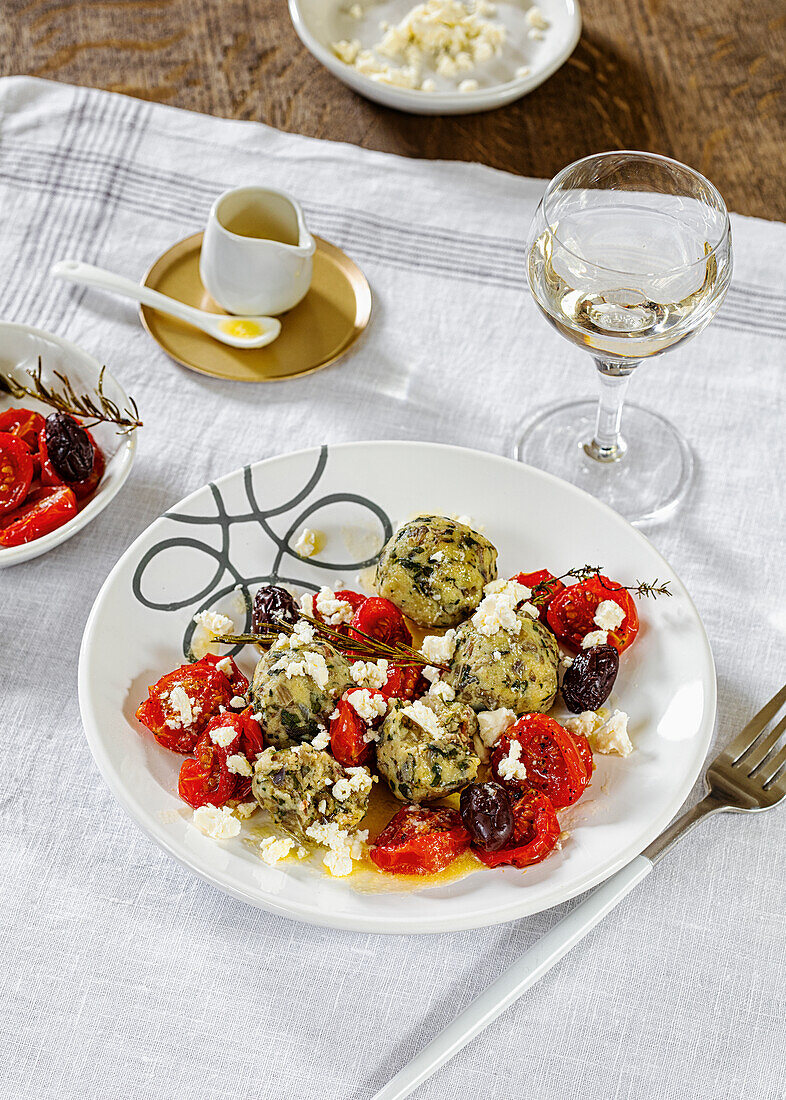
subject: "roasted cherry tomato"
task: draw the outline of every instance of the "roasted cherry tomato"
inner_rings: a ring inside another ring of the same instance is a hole
[[[56,488],[37,488],[30,493],[21,507],[0,517],[0,545],[7,547],[25,544],[43,536],[60,527],[76,515],[77,511],[76,499],[72,489],[65,487]]]
[[[401,874],[431,874],[442,870],[470,846],[470,836],[462,822],[459,812],[453,809],[407,806],[400,809],[373,843],[369,853],[371,859],[380,870]]]
[[[349,691],[344,694],[338,702],[336,709],[335,716],[330,719],[329,726],[331,751],[338,762],[344,767],[355,767],[368,763],[372,754],[372,744],[365,739],[369,728],[352,706],[348,698],[353,692]]]
[[[226,762],[213,746],[206,746],[199,759],[186,759],[181,766],[178,785],[179,796],[194,809],[206,804],[221,806],[234,796],[237,788],[237,777],[227,769]]]
[[[387,682],[378,690],[388,698],[412,699],[424,694],[427,689],[427,682],[422,674],[421,666],[397,666],[389,668]]]
[[[235,737],[224,746],[218,746],[226,757],[240,753],[247,757],[252,766],[257,756],[264,748],[263,734],[261,726],[253,716],[252,708],[248,707],[240,713],[226,710],[212,717],[198,739],[194,754],[198,756],[199,745],[206,741],[215,744],[210,736],[211,731],[230,728],[235,731]]]
[[[22,439],[7,432],[0,432],[0,514],[12,511],[20,506],[27,496],[33,477],[34,469],[30,449]]]
[[[629,592],[617,583],[601,575],[595,575],[566,588],[553,597],[547,610],[547,622],[559,640],[576,652],[580,649],[583,638],[588,634],[600,629],[594,621],[598,606],[603,602],[609,600],[618,604],[626,616],[619,627],[608,633],[608,643],[614,645],[621,654],[634,640],[639,628],[639,618],[633,600]]]
[[[553,597],[565,588],[564,583],[545,569],[530,573],[520,573],[514,579],[519,583],[533,590],[539,585],[543,586],[532,593],[529,601],[539,608],[539,617],[542,622],[547,622],[546,614],[548,607]]]
[[[23,440],[33,452],[38,450],[38,434],[45,424],[44,416],[34,411],[23,408],[10,408],[0,414],[0,432],[12,434]]]
[[[149,729],[160,744],[176,752],[185,754],[192,751],[198,738],[214,715],[218,714],[221,706],[227,707],[233,695],[228,678],[209,665],[201,662],[182,666],[166,675],[148,689],[149,697],[137,708],[136,718]]]
[[[412,637],[401,611],[390,601],[381,597],[371,597],[364,600],[355,612],[350,625],[350,637],[353,632],[378,639],[389,644],[398,644],[411,645]]]
[[[550,717],[538,713],[522,716],[500,739],[491,759],[491,769],[495,778],[504,785],[509,782],[499,774],[500,761],[508,754],[512,741],[517,741],[521,747],[520,762],[526,769],[525,785],[541,791],[548,796],[555,809],[561,809],[576,802],[588,784],[592,774],[591,765],[589,770],[571,734]],[[514,779],[514,785],[520,782]]]
[[[590,780],[594,769],[594,760],[591,748],[588,739],[583,734],[577,733],[570,733],[583,764],[588,777]]]
[[[261,727],[252,716],[251,707],[240,713],[225,711],[213,717],[200,735],[194,748],[195,761],[200,765],[205,783],[204,800],[220,806],[229,798],[244,799],[251,789],[251,778],[231,769],[229,765],[230,757],[241,754],[252,768],[258,753],[262,752],[264,747]],[[212,737],[220,730],[219,739],[226,744],[218,744]],[[187,773],[196,785],[196,773],[192,770]],[[201,796],[197,786],[189,790]],[[189,800],[181,789],[181,796]],[[233,732],[233,737],[226,739]]]
[[[87,438],[87,448],[80,447],[79,462],[69,461],[64,443],[64,453],[65,457],[61,456],[61,464],[57,466],[49,452],[52,441],[51,417],[45,424],[38,437],[38,449],[41,461],[41,479],[43,485],[66,485],[73,490],[78,500],[84,499],[93,493],[105,471],[105,462],[103,454],[90,432],[85,429],[72,418],[66,418],[73,421],[79,433],[78,439],[83,443],[82,436]],[[83,469],[87,469],[86,475],[80,480],[70,480],[67,475],[71,473],[81,473]],[[67,442],[72,442],[70,435]]]
[[[490,867],[508,864],[521,868],[540,862],[554,849],[561,830],[555,811],[548,797],[541,792],[533,789],[523,789],[512,802],[513,823],[513,837],[503,848],[493,851],[474,848],[475,855],[485,864]]]
[[[222,657],[212,654],[208,654],[196,663],[206,663],[226,675],[235,696],[245,696],[249,686],[249,681],[239,669],[232,657]]]

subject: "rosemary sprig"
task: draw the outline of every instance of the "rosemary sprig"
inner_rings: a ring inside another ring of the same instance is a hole
[[[578,581],[586,580],[594,575],[598,578],[602,587],[611,592],[622,588],[637,596],[644,598],[662,596],[669,597],[673,595],[669,586],[671,582],[667,581],[660,583],[658,577],[652,582],[638,581],[633,585],[621,585],[616,588],[606,584],[602,577],[603,567],[599,566],[585,565],[567,571],[554,579],[561,580],[571,577]],[[547,597],[549,593],[549,586],[554,581],[542,581],[532,587],[530,599],[536,605]]]
[[[61,391],[49,387],[42,381],[42,361],[39,355],[37,368],[26,371],[32,382],[31,386],[24,385],[15,377],[0,373],[0,389],[17,399],[32,398],[50,406],[61,412],[87,419],[86,428],[102,422],[111,423],[117,426],[119,434],[124,435],[142,426],[137,405],[133,397],[128,397],[128,406],[122,410],[114,400],[104,394],[103,383],[106,366],[101,368],[96,388],[92,393],[78,393],[68,377],[59,371],[52,372],[62,385]]]
[[[353,635],[350,637],[307,615],[301,613],[301,620],[310,623],[318,637],[332,645],[346,656],[358,660],[362,659],[385,660],[394,667],[415,665],[436,667],[448,672],[447,666],[435,664],[414,649],[401,643],[393,644],[382,641],[353,627]],[[282,622],[269,625],[265,632],[227,635],[219,635],[216,640],[229,645],[255,644],[261,647],[268,647],[283,634],[291,635],[292,625]]]

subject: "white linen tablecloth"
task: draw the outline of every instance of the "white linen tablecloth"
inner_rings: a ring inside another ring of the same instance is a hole
[[[133,475],[114,504],[72,541],[41,558],[0,574],[2,805],[0,873],[1,1095],[17,1100],[247,1096],[260,1100],[365,1100],[564,912],[564,908],[486,931],[401,938],[339,933],[289,922],[227,898],[170,861],[123,814],[96,771],[82,733],[76,691],[77,648],[92,601],[115,560],[142,529],[187,492],[243,463],[319,442],[372,438],[434,439],[505,453],[519,423],[545,402],[594,390],[593,367],[540,319],[525,289],[522,238],[543,184],[474,165],[419,162],[276,132],[255,123],[223,121],[94,91],[14,77],[0,82],[0,316],[68,336],[107,363],[141,405],[145,422]],[[706,823],[553,972],[416,1094],[420,1098],[629,1100],[702,1097],[767,1100],[786,1097],[786,810],[754,818],[724,817]],[[736,216],[733,220],[737,275],[720,316],[700,338],[639,371],[632,398],[671,417],[692,439],[698,466],[695,488],[680,515],[650,532],[697,600],[717,658],[720,692],[719,741],[726,741],[785,679],[786,602],[783,591],[786,321],[786,226]],[[224,383],[179,368],[142,332],[133,305],[49,279],[51,262],[71,256],[138,277],[169,244],[203,227],[211,199],[229,185],[265,181],[301,196],[311,228],[346,249],[367,272],[377,303],[372,328],[354,355],[316,376],[265,387]]]

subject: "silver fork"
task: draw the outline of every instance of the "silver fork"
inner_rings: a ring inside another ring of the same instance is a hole
[[[786,684],[749,722],[727,748],[721,751],[709,767],[705,777],[706,796],[667,828],[642,854],[598,887],[483,992],[377,1094],[371,1100],[402,1100],[484,1029],[552,967],[642,880],[669,849],[702,819],[717,812],[755,812],[770,809],[786,798],[786,716],[768,729],[786,703]]]

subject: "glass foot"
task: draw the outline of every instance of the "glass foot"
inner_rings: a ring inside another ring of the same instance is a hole
[[[669,422],[658,414],[626,402],[623,415],[622,431],[627,443],[617,461],[597,461],[589,451],[596,423],[597,401],[588,399],[558,404],[541,411],[525,428],[515,445],[515,458],[571,482],[607,504],[633,523],[639,524],[662,520],[675,511],[685,497],[693,476],[693,457],[687,442]]]

